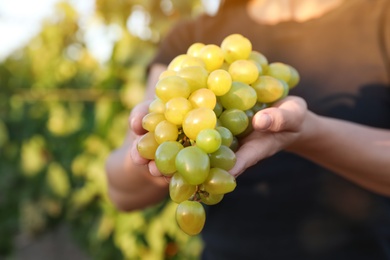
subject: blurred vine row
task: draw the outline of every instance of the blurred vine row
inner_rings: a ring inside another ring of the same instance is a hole
[[[114,29],[117,36],[113,41],[113,51],[105,62],[98,61],[90,52],[86,38],[88,28],[80,15],[69,2],[63,1],[58,3],[53,15],[44,22],[41,32],[24,47],[16,52],[0,64],[0,258],[10,256],[15,248],[15,241],[19,239],[32,240],[60,225],[68,225],[76,242],[94,259],[197,259],[202,244],[198,237],[190,238],[179,230],[174,220],[174,205],[168,200],[156,206],[144,210],[127,213],[117,211],[107,198],[104,165],[109,152],[121,144],[127,129],[127,118],[132,108],[143,99],[146,76],[146,67],[155,52],[158,43],[173,23],[179,19],[196,15],[203,10],[200,1],[162,0],[96,0],[92,21],[106,29],[108,34]],[[143,12],[144,30],[129,31],[129,19],[136,12]]]

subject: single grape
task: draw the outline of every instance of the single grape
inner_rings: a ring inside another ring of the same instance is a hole
[[[159,145],[156,140],[153,132],[148,132],[142,136],[139,140],[137,144],[137,149],[140,155],[141,156],[146,159],[153,160],[155,157],[155,153]]]
[[[204,182],[207,177],[210,167],[210,161],[209,157],[203,150],[196,146],[188,146],[179,151],[176,157],[175,161],[175,165],[177,170],[186,181],[187,182],[192,185],[198,185]]]
[[[181,54],[172,59],[171,62],[168,64],[167,69],[168,70],[173,71],[177,71],[181,68],[181,64],[184,59],[188,57],[188,55],[186,54]]]
[[[222,113],[219,118],[220,121],[222,125],[223,126],[227,128],[231,131],[233,135],[237,135],[243,132],[247,127],[249,123],[248,117],[247,116],[244,111],[237,109],[227,109],[222,112]]]
[[[210,167],[215,168],[219,168],[223,169],[227,171],[231,169],[232,169],[236,162],[236,156],[234,152],[231,148],[224,145],[221,145],[218,150],[213,153],[209,154],[210,162]]]
[[[204,107],[205,108],[214,109],[216,104],[216,97],[214,93],[210,90],[206,88],[201,88],[191,93],[191,94],[188,99],[191,103],[194,108]]]
[[[159,80],[169,76],[173,76],[176,75],[176,71],[172,70],[166,70],[164,71],[160,74],[158,80],[159,78]]]
[[[220,68],[224,62],[224,54],[220,47],[214,44],[206,44],[200,51],[198,57],[202,59],[206,65],[206,69],[210,72],[212,71]]]
[[[200,202],[187,200],[180,203],[176,210],[176,220],[178,224],[182,231],[191,236],[199,234],[202,230],[204,226],[206,218],[205,210],[203,206]]]
[[[223,107],[219,101],[217,99],[217,101],[213,110],[217,118],[218,118],[223,111],[224,108]]]
[[[236,60],[230,64],[228,71],[233,81],[237,81],[249,84],[253,83],[258,77],[260,73],[258,68],[254,62],[249,60]]]
[[[149,105],[148,111],[150,112],[148,113],[156,112],[154,113],[159,113],[163,114],[165,110],[165,103],[160,99],[159,98],[155,98]]]
[[[258,102],[267,103],[271,103],[276,101],[286,96],[288,92],[288,85],[282,80],[280,80],[271,76],[265,75],[264,76],[260,76],[252,85],[253,89],[256,91],[257,95],[257,100]]]
[[[170,141],[174,141],[178,139],[179,132],[178,127],[174,124],[166,120],[162,120],[156,127],[154,133],[157,143],[162,144],[163,142]]]
[[[278,79],[285,81],[288,85],[290,89],[294,87],[298,84],[299,80],[299,75],[296,69],[289,65],[281,62],[274,62],[269,64],[269,69],[268,67],[267,75],[269,75]]]
[[[252,60],[258,64],[262,67],[262,73],[266,73],[268,69],[268,60],[265,55],[255,50],[252,50],[250,54],[248,59],[251,60]]]
[[[156,89],[155,89],[157,97],[161,99],[164,103],[175,97],[181,97],[188,98],[191,92],[190,86],[188,84],[186,80],[178,76],[169,76],[159,80],[156,85]]]
[[[197,187],[196,185],[192,185],[186,182],[182,176],[178,173],[174,173],[171,178],[169,184],[169,193],[171,200],[177,203],[180,203],[187,200],[191,198],[191,197],[196,191]]]
[[[222,69],[218,69],[213,71],[208,75],[207,82],[207,87],[212,91],[213,91],[216,96],[221,96],[225,94],[230,90],[232,82],[232,78],[229,72],[225,70]]]
[[[214,194],[225,194],[231,192],[235,189],[236,185],[236,181],[234,177],[225,170],[220,168],[211,168],[209,174],[207,178],[202,185],[202,189],[203,189],[208,192]]]
[[[231,86],[230,90],[224,95],[219,97],[219,100],[224,108],[229,109],[234,109],[245,110],[250,109],[256,104],[257,100],[257,93],[252,87],[245,83],[237,81],[234,81]]]
[[[199,53],[201,49],[205,46],[205,44],[200,42],[196,42],[196,43],[191,44],[189,48],[187,50],[187,55],[189,55],[195,57],[199,57]]]
[[[183,59],[178,70],[179,71],[184,68],[189,67],[201,67],[206,68],[206,64],[205,63],[201,58],[197,57],[195,57],[187,55],[187,57]]]
[[[217,126],[216,129],[219,133],[221,137],[221,145],[224,145],[228,147],[232,144],[233,139],[233,135],[229,129],[225,127],[221,126]]]
[[[176,171],[175,162],[176,156],[179,151],[184,148],[183,145],[176,141],[165,141],[159,145],[155,153],[155,162],[158,169],[162,174],[166,176],[170,176],[174,174]]]
[[[208,153],[212,153],[216,151],[220,146],[222,142],[221,136],[217,130],[213,129],[205,129],[201,131],[200,131],[196,138],[196,145],[204,151],[204,152]]]
[[[199,192],[199,195],[201,202],[207,205],[213,205],[217,204],[223,200],[224,194],[215,194],[209,193],[206,191],[203,191]]]
[[[232,34],[224,38],[224,39],[221,44],[221,48],[224,54],[224,59],[229,63],[235,62],[233,61],[243,59],[248,59],[249,56],[252,50],[252,45],[251,41],[242,35],[240,34]]]

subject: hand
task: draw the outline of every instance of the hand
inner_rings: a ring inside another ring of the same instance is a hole
[[[240,147],[236,153],[237,161],[234,167],[229,171],[233,176],[237,177],[249,167],[254,165],[261,160],[270,156],[296,142],[301,137],[305,116],[307,113],[307,103],[301,98],[293,96],[289,96],[284,99],[276,103],[271,107],[261,110],[254,115],[252,122],[254,131],[240,141]]]
[[[137,144],[139,140],[147,131],[142,127],[142,120],[144,116],[148,113],[148,108],[151,101],[144,101],[133,108],[129,118],[129,122],[130,128],[132,132],[135,136],[135,140],[132,144],[131,151],[131,156],[134,163],[140,165],[147,165],[151,175],[157,177],[161,177],[163,176],[157,168],[154,160],[149,160],[144,158],[139,155],[137,148]]]

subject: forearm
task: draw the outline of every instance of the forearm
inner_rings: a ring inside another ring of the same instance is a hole
[[[109,195],[113,203],[121,210],[127,211],[141,209],[158,203],[164,199],[167,194],[167,187],[168,185],[164,178],[157,178],[150,175],[147,165],[136,165],[131,158],[131,141],[126,141],[120,148],[112,152],[107,160],[106,167]]]
[[[317,163],[366,188],[378,193],[385,195],[390,196],[390,130],[378,129],[340,120],[318,116],[308,111],[303,128],[303,133],[308,133],[288,148],[289,151],[296,153]]]

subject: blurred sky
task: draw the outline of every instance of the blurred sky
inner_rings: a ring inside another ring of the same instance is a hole
[[[26,45],[31,38],[40,32],[43,19],[47,19],[52,16],[56,3],[61,0],[0,0],[0,63],[14,51]],[[102,21],[97,20],[93,15],[94,7],[94,0],[64,0],[71,3],[80,14],[80,18],[79,24],[86,30],[85,40],[90,51],[99,61],[104,62],[110,58],[113,43],[120,37],[120,30],[113,25],[104,25]],[[139,9],[135,8],[132,12],[132,16],[129,17],[128,28],[134,35],[143,38],[148,36],[148,23],[149,19],[148,14]],[[206,12],[213,13],[218,6],[220,0],[202,0]]]

